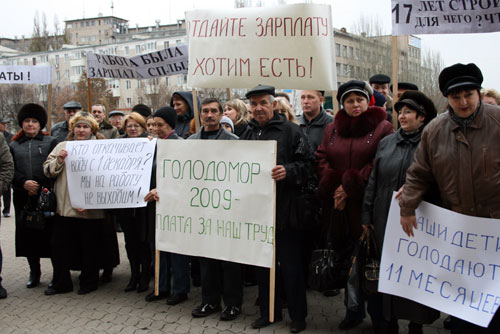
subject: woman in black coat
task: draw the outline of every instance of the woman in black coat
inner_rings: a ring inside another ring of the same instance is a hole
[[[141,207],[139,208],[131,208],[127,209],[113,210],[113,214],[117,216],[117,219],[121,226],[124,234],[125,242],[125,246],[130,265],[131,273],[130,279],[124,290],[126,292],[137,290],[137,292],[143,292],[147,290],[149,286],[150,280],[151,254],[148,241],[149,227],[147,216],[147,207]],[[120,138],[144,138],[149,136],[146,130],[146,122],[143,117],[139,113],[133,112],[125,117],[124,124],[125,134]]]
[[[366,187],[363,201],[361,222],[364,228],[373,228],[375,232],[375,239],[380,250],[382,249],[390,204],[394,191],[398,191],[403,185],[405,181],[406,171],[412,162],[414,153],[420,141],[422,130],[436,115],[436,109],[432,101],[419,91],[406,91],[395,105],[395,111],[399,113],[398,117],[401,127],[398,132],[386,137],[380,141],[374,162],[374,166]],[[439,312],[407,299],[379,293],[368,298],[369,308],[375,312],[371,314],[374,328],[377,332],[386,333],[398,333],[398,319],[405,319],[410,320],[409,330],[410,334],[422,333],[422,324],[431,323],[439,317]]]
[[[57,139],[49,136],[46,132],[42,131],[47,122],[47,114],[42,106],[31,103],[21,107],[18,114],[18,122],[21,129],[12,139],[10,146],[15,165],[15,174],[12,182],[13,188],[13,199],[15,214],[16,232],[15,236],[16,244],[16,257],[27,257],[30,268],[30,273],[27,285],[28,289],[39,285],[41,273],[40,264],[40,258],[50,258],[51,219],[46,219],[46,226],[41,230],[26,227],[21,214],[22,210],[27,203],[36,203],[41,191],[45,188],[51,188],[51,180],[44,175],[42,166],[48,155],[57,144]]]

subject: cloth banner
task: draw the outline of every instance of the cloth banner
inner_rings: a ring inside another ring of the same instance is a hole
[[[52,84],[52,68],[50,65],[28,66],[18,66],[0,65],[0,84]]]
[[[295,4],[285,6],[253,8],[202,10],[186,11],[186,19],[189,42],[189,61],[188,86],[199,88],[250,88],[260,84],[266,84],[281,88],[321,90],[336,90],[336,74],[331,9],[330,5],[308,4]]]
[[[392,0],[392,35],[429,34],[483,33],[500,31],[500,2],[496,0],[448,0],[432,1],[410,0]]]
[[[73,208],[92,209],[101,209],[122,208],[143,207],[148,204],[143,199],[149,192],[156,139],[150,140],[146,138],[124,138],[120,139],[75,141],[68,141],[65,146],[68,153],[65,162],[71,204]]]
[[[271,177],[271,170],[276,164],[276,141],[194,140],[158,140],[157,151],[157,189],[159,197],[156,207],[156,248],[163,251],[211,258],[266,267],[272,267],[273,251],[273,231],[275,208],[275,183]]]
[[[500,219],[481,218],[463,215],[423,202],[416,211],[417,227],[414,231],[414,237],[408,237],[403,231],[400,224],[400,210],[397,200],[392,200],[384,240],[380,272],[379,291],[409,299],[486,328],[500,305],[500,256]]]
[[[188,67],[188,49],[186,45],[179,45],[162,50],[129,58],[120,56],[95,54],[91,52],[87,52],[87,78],[105,78],[128,79],[145,79],[164,76],[168,76],[187,73]]]

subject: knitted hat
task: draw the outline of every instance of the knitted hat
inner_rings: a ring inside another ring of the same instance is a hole
[[[344,100],[344,99],[348,94],[352,92],[356,92],[366,96],[367,100],[370,101],[373,94],[373,90],[369,84],[365,81],[355,80],[351,80],[341,85],[338,89],[337,99],[342,105]]]
[[[145,119],[149,116],[152,115],[152,111],[151,110],[147,105],[141,104],[137,104],[132,108],[132,112],[136,112],[142,115]]]
[[[95,135],[98,131],[99,125],[98,123],[93,116],[89,113],[84,111],[81,111],[77,113],[70,119],[69,124],[69,128],[71,132],[73,132],[75,125],[78,124],[82,123],[86,124],[90,126],[93,134]]]
[[[27,118],[33,118],[37,120],[40,124],[40,129],[42,129],[46,126],[47,120],[47,114],[44,108],[40,105],[32,103],[24,104],[20,109],[18,113],[18,123],[21,128],[23,121]]]
[[[159,108],[153,115],[155,117],[159,117],[165,120],[166,123],[173,129],[175,128],[177,119],[177,115],[176,110],[169,106],[167,106]]]
[[[229,124],[231,126],[232,130],[233,134],[234,132],[234,125],[232,121],[229,117],[225,116],[223,116],[220,122],[220,124]]]
[[[386,102],[386,100],[385,96],[381,93],[377,92],[379,91],[374,91],[373,93],[374,101],[374,105],[376,106],[383,107]]]

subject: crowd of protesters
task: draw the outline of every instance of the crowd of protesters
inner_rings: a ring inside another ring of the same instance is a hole
[[[259,318],[252,322],[252,327],[258,329],[273,325],[269,320],[269,269],[219,260],[160,251],[158,293],[150,290],[155,246],[155,202],[160,199],[156,187],[156,159],[153,163],[150,190],[145,198],[147,207],[115,210],[79,209],[71,206],[66,173],[66,141],[123,138],[153,138],[173,140],[277,140],[277,162],[271,175],[276,184],[275,264],[277,275],[274,312],[274,323],[283,320],[283,309],[287,308],[291,320],[290,331],[297,334],[307,328],[307,271],[312,250],[329,242],[337,252],[349,257],[363,230],[373,229],[378,247],[382,249],[390,202],[395,190],[401,207],[401,226],[410,237],[416,225],[415,210],[423,199],[452,211],[480,217],[500,218],[500,94],[492,89],[481,89],[483,75],[475,64],[456,64],[442,70],[439,79],[439,88],[448,101],[447,110],[437,110],[432,101],[412,83],[398,83],[398,93],[391,96],[390,77],[382,74],[374,75],[369,81],[351,80],[339,86],[336,98],[342,108],[333,116],[323,108],[324,91],[306,90],[300,92],[302,114],[296,117],[288,96],[267,85],[259,85],[246,92],[247,101],[232,99],[223,104],[215,97],[197,101],[201,126],[196,132],[193,95],[189,92],[174,92],[170,104],[153,111],[144,104],[135,105],[130,112],[114,111],[107,113],[104,105],[96,104],[86,113],[79,102],[71,101],[64,105],[65,120],[54,125],[50,134],[44,130],[48,115],[41,105],[29,103],[20,108],[17,119],[20,130],[13,136],[5,131],[5,120],[0,120],[4,134],[0,139],[0,189],[4,194],[4,217],[10,217],[10,183],[12,187],[16,229],[16,256],[27,258],[29,269],[27,288],[39,286],[41,279],[40,258],[50,258],[53,270],[44,277],[50,283],[44,293],[49,296],[74,291],[70,270],[80,270],[78,294],[88,294],[112,279],[113,270],[119,263],[117,231],[123,231],[130,275],[123,292],[146,292],[145,299],[149,302],[165,299],[168,305],[178,305],[187,299],[191,286],[201,286],[201,301],[192,312],[192,317],[205,317],[217,312],[222,321],[233,321],[241,313],[245,286],[258,285]],[[348,330],[357,326],[370,314],[374,333],[399,333],[399,320],[409,320],[409,334],[424,333],[424,324],[430,324],[439,318],[439,312],[414,301],[381,293],[369,296],[355,308],[347,308],[339,329]],[[58,208],[41,229],[33,229],[26,221],[26,208],[33,207],[43,191],[54,191]],[[444,325],[455,333],[499,333],[499,321],[496,315],[488,328],[481,328],[458,318],[448,318]],[[301,201],[302,188],[313,183],[314,202]],[[8,297],[0,276],[0,298]],[[397,113],[399,124],[395,130],[392,124],[392,113]],[[339,290],[324,291],[325,296],[339,295]]]

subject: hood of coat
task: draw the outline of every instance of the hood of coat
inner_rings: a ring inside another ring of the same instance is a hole
[[[368,108],[368,110],[357,117],[350,117],[343,109],[338,112],[335,117],[334,126],[339,134],[344,137],[361,137],[365,135],[376,128],[378,124],[387,119],[387,112],[382,108],[373,106]]]

